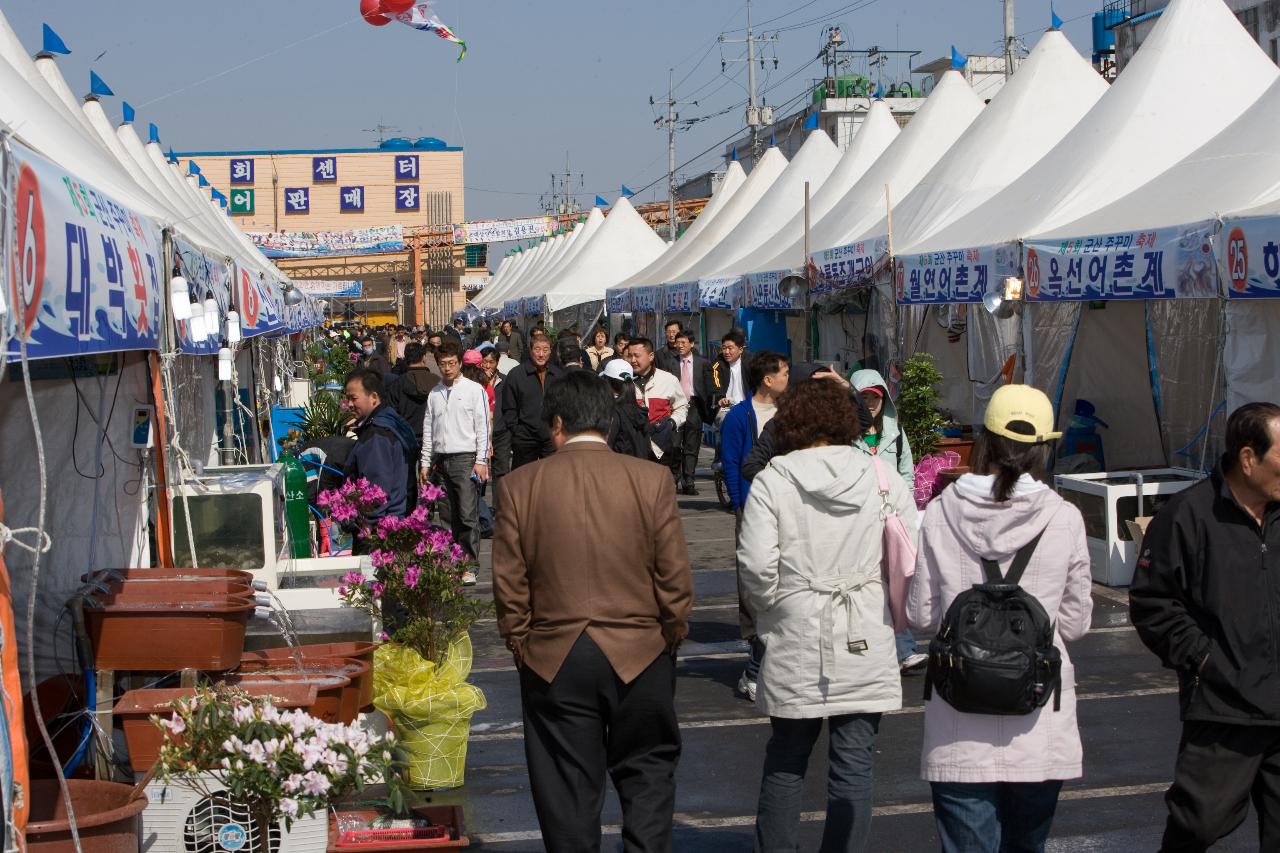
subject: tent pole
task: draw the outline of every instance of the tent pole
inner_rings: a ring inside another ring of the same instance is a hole
[[[167,480],[167,424],[165,412],[164,393],[158,352],[150,351],[147,355],[150,370],[155,417],[154,427],[156,492],[157,502],[155,526],[158,565],[162,568],[174,567],[172,544],[172,521]]]

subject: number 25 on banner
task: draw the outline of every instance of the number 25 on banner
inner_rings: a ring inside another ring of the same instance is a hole
[[[1248,250],[1243,228],[1235,227],[1230,232],[1227,243],[1227,260],[1230,280],[1232,288],[1239,292],[1247,291],[1248,277]]]
[[[17,187],[17,245],[13,260],[14,273],[12,285],[14,308],[19,326],[18,334],[27,339],[39,313],[45,274],[46,254],[45,223],[38,179],[30,167],[24,163],[20,171]]]

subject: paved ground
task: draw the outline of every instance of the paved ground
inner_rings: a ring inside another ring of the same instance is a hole
[[[709,481],[699,480],[700,496],[680,499],[695,577],[695,605],[690,640],[682,649],[678,671],[677,704],[685,743],[678,778],[675,850],[685,853],[749,851],[768,723],[751,705],[733,694],[743,661],[736,625],[732,516],[719,509]],[[1170,779],[1179,730],[1174,680],[1143,647],[1128,622],[1125,591],[1095,586],[1094,629],[1071,649],[1079,681],[1079,716],[1085,748],[1085,776],[1064,788],[1049,851],[1137,851],[1157,849],[1164,818],[1163,793]],[[474,717],[465,788],[437,797],[439,801],[464,803],[474,847],[494,851],[542,851],[524,760],[517,676],[491,620],[475,628],[476,668],[473,679],[487,694],[489,707]],[[877,751],[874,818],[869,851],[911,851],[938,850],[926,784],[919,779],[922,679],[915,676],[904,679],[905,708],[882,721]],[[818,849],[825,802],[825,741],[816,746],[807,783],[801,850]],[[1252,815],[1246,825],[1213,850],[1230,852],[1258,850]],[[604,810],[605,850],[620,850],[617,799],[611,791]],[[486,541],[481,591],[488,593],[488,545]]]

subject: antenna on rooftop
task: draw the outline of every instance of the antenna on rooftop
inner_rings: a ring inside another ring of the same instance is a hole
[[[399,128],[388,126],[380,121],[374,128],[361,130],[362,132],[376,134],[378,138],[379,147],[386,139],[387,133],[397,133],[401,132]]]

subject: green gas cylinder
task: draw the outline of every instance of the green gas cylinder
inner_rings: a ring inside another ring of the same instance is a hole
[[[307,476],[304,466],[291,452],[281,452],[280,461],[284,470],[285,516],[291,543],[291,557],[296,558],[310,558],[312,554],[312,538],[309,520]]]

